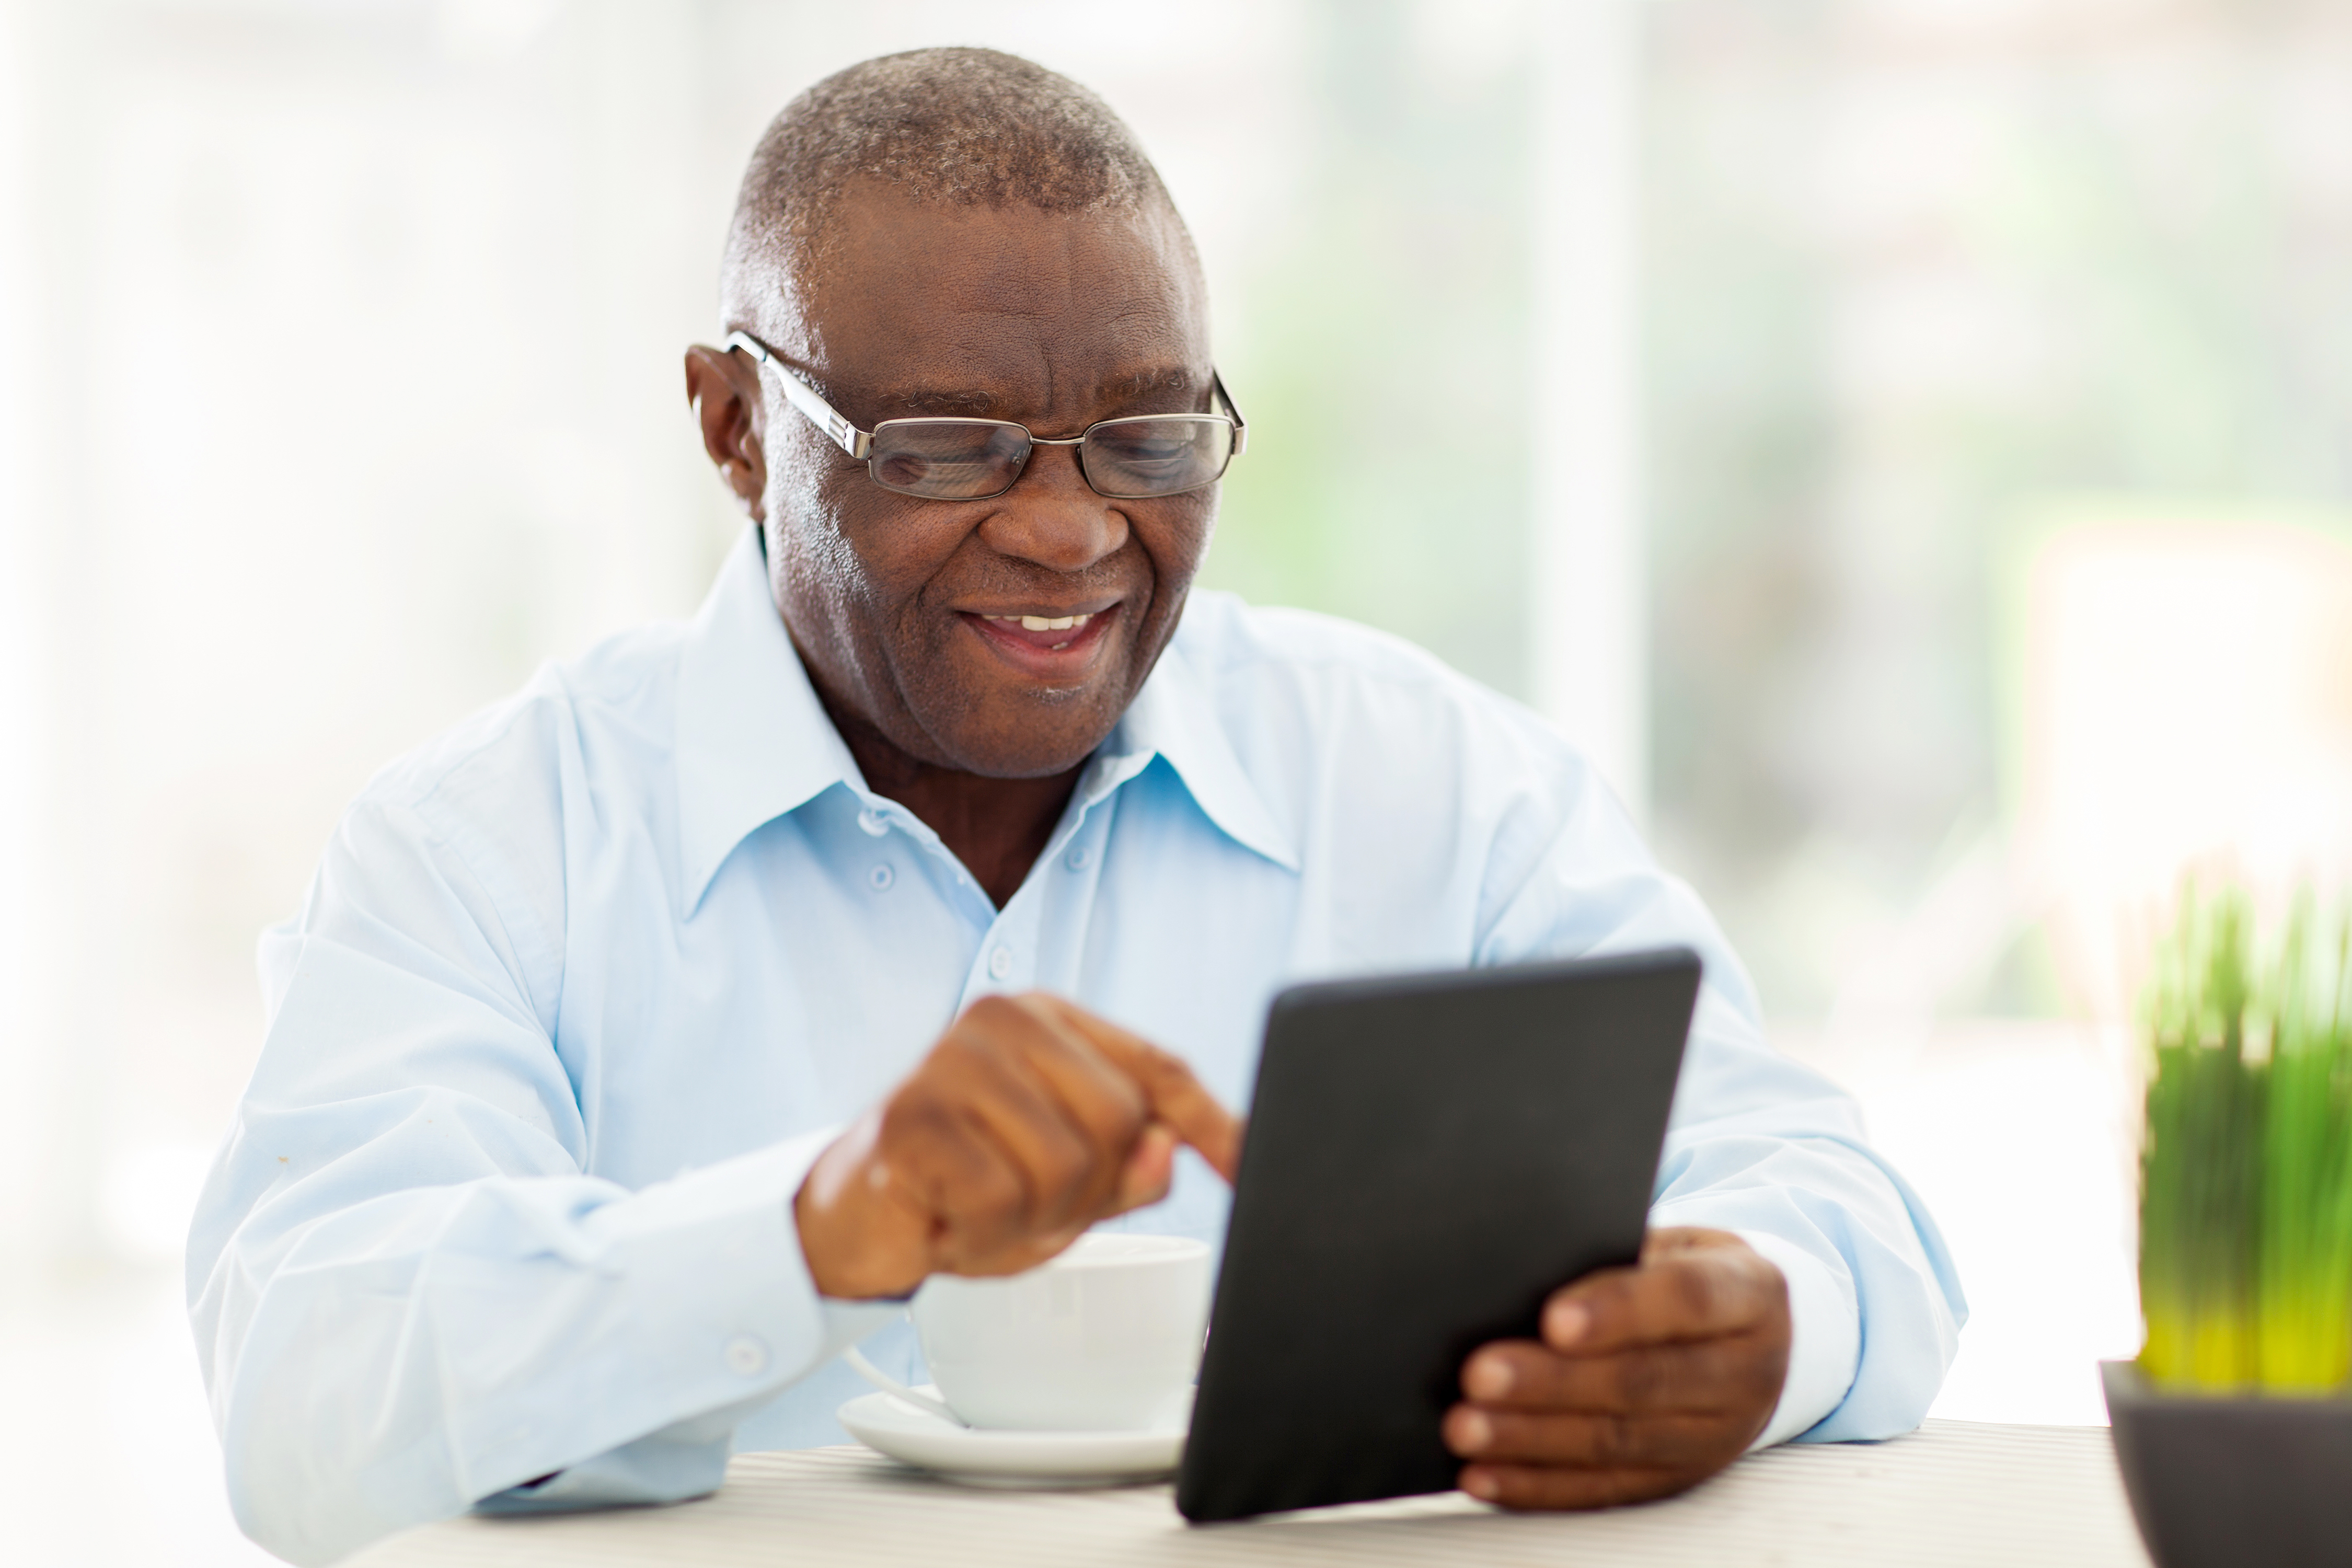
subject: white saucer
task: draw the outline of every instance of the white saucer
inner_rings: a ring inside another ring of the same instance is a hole
[[[1186,1437],[1185,1426],[1141,1431],[1046,1432],[960,1427],[878,1392],[848,1402],[838,1409],[837,1419],[855,1437],[888,1457],[963,1484],[992,1488],[1032,1489],[1115,1486],[1164,1479],[1179,1467]],[[936,1388],[927,1384],[918,1391],[937,1395]]]

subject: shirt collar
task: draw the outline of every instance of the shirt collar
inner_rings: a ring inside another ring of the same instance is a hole
[[[866,781],[818,699],[773,602],[764,556],[753,533],[745,531],[688,631],[679,668],[674,763],[677,778],[682,914],[691,914],[722,863],[749,834],[840,784],[866,797]],[[1212,824],[1240,844],[1292,871],[1299,867],[1296,844],[1271,815],[1223,731],[1210,688],[1186,653],[1179,634],[1098,754],[1096,779],[1124,782],[1162,758]]]
[[[1181,628],[1103,749],[1106,757],[1141,759],[1130,764],[1139,773],[1154,753],[1167,763],[1203,813],[1227,837],[1295,873],[1301,864],[1295,837],[1274,816],[1234,751],[1221,720],[1212,686],[1195,662]]]
[[[805,804],[838,783],[864,793],[863,776],[817,698],[772,596],[763,552],[748,529],[730,556],[689,629],[679,668],[674,763],[677,777],[682,914],[694,910],[712,877],[741,840],[762,825]]]

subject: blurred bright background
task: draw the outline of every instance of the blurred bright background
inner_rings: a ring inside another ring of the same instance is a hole
[[[337,812],[375,767],[605,632],[692,608],[738,526],[688,426],[678,352],[716,334],[714,269],[740,165],[762,123],[802,85],[859,57],[926,43],[986,42],[1091,83],[1139,130],[1194,227],[1213,277],[1220,359],[1255,434],[1228,485],[1211,582],[1387,626],[1568,724],[1721,916],[1760,983],[1777,1040],[1841,1076],[1947,1226],[1978,1311],[1937,1414],[1985,1420],[2098,1422],[2095,1359],[2132,1352],[2129,997],[2140,934],[2185,860],[2219,856],[2273,881],[2339,868],[2352,834],[2352,6],[2294,0],[1194,0],[1180,6],[959,0],[0,0],[0,1559],[12,1563],[258,1562],[232,1529],[179,1301],[178,1249],[196,1183],[259,1044],[255,933],[293,910]],[[1420,425],[1423,441],[1356,440],[1367,407]]]

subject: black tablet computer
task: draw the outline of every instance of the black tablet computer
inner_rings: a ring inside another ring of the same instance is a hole
[[[1453,1489],[1460,1466],[1439,1435],[1467,1352],[1494,1338],[1532,1336],[1549,1292],[1594,1268],[1636,1260],[1701,970],[1696,954],[1678,948],[1635,955],[1296,987],[1272,1005],[1195,1406],[1176,1495],[1181,1512],[1197,1521]]]

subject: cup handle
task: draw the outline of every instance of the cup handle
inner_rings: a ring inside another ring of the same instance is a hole
[[[960,1428],[970,1426],[946,1403],[906,1385],[883,1372],[853,1346],[840,1352],[846,1363],[866,1382],[898,1402],[921,1412],[937,1416]]]

